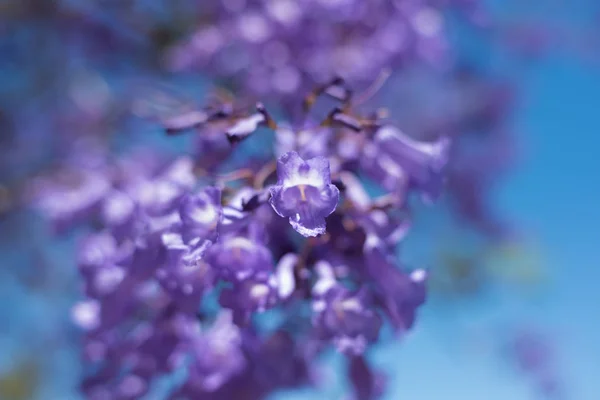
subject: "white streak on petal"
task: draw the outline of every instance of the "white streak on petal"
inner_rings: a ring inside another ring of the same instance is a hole
[[[227,131],[228,135],[232,136],[236,136],[240,135],[243,136],[253,132],[258,128],[258,125],[264,121],[264,116],[258,113],[254,115],[247,118],[242,119],[239,121]]]
[[[293,292],[295,288],[294,269],[298,259],[297,255],[290,253],[283,256],[280,260],[277,267],[276,275],[278,286],[278,293],[280,298],[285,299],[289,297]]]

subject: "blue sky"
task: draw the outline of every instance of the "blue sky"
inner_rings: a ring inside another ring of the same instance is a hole
[[[521,230],[540,246],[549,282],[542,295],[507,292],[489,304],[467,307],[453,314],[440,317],[441,311],[429,306],[415,331],[403,342],[381,350],[377,358],[392,371],[392,390],[388,399],[534,400],[538,398],[531,382],[510,368],[501,356],[499,344],[504,332],[530,322],[556,341],[558,368],[566,387],[568,400],[596,400],[600,399],[600,222],[600,158],[597,153],[600,145],[600,68],[572,57],[551,55],[529,66],[519,79],[519,88],[522,97],[515,118],[516,129],[520,136],[521,158],[517,169],[511,174],[497,199],[498,206],[519,224]]]

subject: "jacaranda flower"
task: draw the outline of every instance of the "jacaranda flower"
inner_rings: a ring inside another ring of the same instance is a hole
[[[325,233],[325,218],[334,211],[339,201],[339,189],[331,183],[330,169],[328,160],[323,157],[317,157],[305,161],[295,152],[288,152],[279,158],[277,166],[278,183],[270,189],[271,196],[270,203],[274,210],[282,217],[289,218],[290,223],[294,229],[304,236],[316,236]]]

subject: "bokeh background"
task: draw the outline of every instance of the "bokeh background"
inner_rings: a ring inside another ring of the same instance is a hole
[[[374,351],[373,361],[389,375],[389,399],[527,400],[548,398],[580,400],[600,400],[600,258],[597,251],[600,244],[600,158],[596,155],[600,140],[600,6],[595,0],[547,1],[489,1],[494,16],[506,26],[505,46],[511,46],[510,56],[486,47],[486,43],[457,28],[455,39],[470,56],[510,82],[519,94],[508,121],[517,139],[517,159],[493,194],[493,206],[512,225],[514,238],[477,262],[479,290],[449,294],[435,287],[415,329],[402,342],[387,344]],[[79,295],[73,248],[81,231],[70,232],[57,238],[42,217],[18,204],[13,191],[64,154],[65,143],[92,129],[115,136],[117,142],[167,143],[149,124],[129,118],[118,100],[126,101],[130,88],[163,79],[201,98],[207,78],[197,74],[168,76],[159,69],[155,50],[177,33],[168,28],[173,18],[181,18],[176,8],[186,9],[186,1],[172,3],[147,0],[124,8],[110,2],[73,1],[63,8],[51,2],[6,0],[0,4],[0,288],[0,400],[25,399],[60,400],[80,399],[76,388],[81,370],[77,345],[79,336],[69,319],[69,309]],[[402,254],[412,263],[433,264],[443,249],[461,248],[460,239],[452,239],[445,233],[443,216],[437,223],[434,216],[417,225]],[[277,399],[342,399],[345,384],[336,373],[340,360],[332,355],[325,373],[330,379],[322,390],[278,393]],[[525,337],[540,345],[552,372],[550,383],[520,365],[516,343]],[[66,93],[80,108],[62,100]],[[165,151],[176,151],[181,142]],[[547,384],[556,388],[548,393]]]

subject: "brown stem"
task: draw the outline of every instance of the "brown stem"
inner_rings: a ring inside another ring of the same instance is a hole
[[[251,179],[254,175],[253,170],[246,168],[236,170],[226,174],[220,176],[216,179],[218,183],[223,184],[234,181]]]
[[[254,189],[258,190],[263,188],[265,183],[270,176],[276,171],[277,165],[275,161],[271,161],[264,165],[257,173],[254,178]]]
[[[379,91],[383,86],[387,80],[391,75],[391,69],[387,68],[382,70],[375,81],[362,93],[357,97],[353,104],[355,106],[359,105],[367,101]]]

